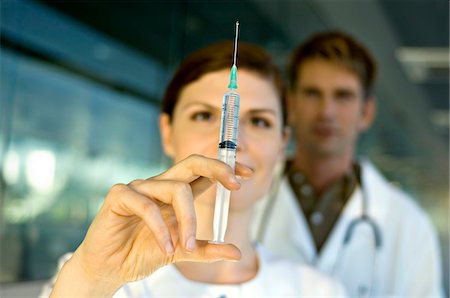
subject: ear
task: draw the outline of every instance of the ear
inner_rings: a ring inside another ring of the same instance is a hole
[[[377,107],[376,105],[376,101],[374,97],[369,97],[371,98],[367,98],[363,104],[362,111],[362,119],[360,127],[361,132],[365,131],[370,128],[373,123],[374,119],[375,119]]]
[[[163,113],[160,115],[159,122],[160,130],[162,145],[163,145],[163,149],[166,155],[172,158],[173,158],[174,154],[174,151],[172,141],[172,125],[170,121],[170,117],[167,113]]]

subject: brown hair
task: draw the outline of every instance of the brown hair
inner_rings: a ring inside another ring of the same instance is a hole
[[[295,49],[288,67],[288,75],[290,83],[290,88],[294,89],[298,78],[300,66],[305,60],[317,58],[339,63],[355,73],[359,78],[363,88],[364,94],[364,98],[368,98],[372,94],[377,71],[376,62],[366,47],[347,34],[337,31],[315,34],[304,43],[300,45]]]
[[[224,69],[231,69],[232,63],[233,42],[230,41],[216,43],[196,51],[188,56],[181,64],[176,71],[165,92],[162,102],[162,112],[167,114],[171,119],[179,96],[183,88],[190,83],[198,79],[207,73]],[[237,60],[238,69],[245,69],[254,72],[271,81],[274,85],[280,97],[283,125],[286,125],[286,117],[285,94],[284,86],[280,72],[273,62],[272,58],[265,50],[258,46],[243,42],[239,42]]]

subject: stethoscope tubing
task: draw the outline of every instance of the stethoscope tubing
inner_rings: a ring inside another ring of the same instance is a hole
[[[369,210],[369,199],[361,171],[360,170],[357,179],[361,190],[362,206],[361,215],[350,222],[346,229],[343,240],[339,249],[339,259],[341,261],[346,247],[350,244],[357,226],[363,224],[367,224],[371,229],[374,241],[371,276],[369,284],[367,286],[359,285],[358,288],[359,297],[372,297],[375,283],[376,270],[378,259],[379,251],[381,251],[383,244],[382,233],[380,228],[373,218],[371,218]],[[268,201],[264,207],[260,222],[257,230],[256,239],[261,243],[263,243],[269,221],[280,185],[283,175],[280,173],[274,177],[274,181],[269,193]],[[317,266],[318,257],[316,253],[309,264],[315,267]],[[334,274],[338,263],[337,259],[332,270],[333,276]]]

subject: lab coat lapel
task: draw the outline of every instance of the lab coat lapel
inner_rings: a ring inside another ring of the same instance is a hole
[[[294,242],[295,246],[301,248],[301,254],[307,263],[311,264],[316,262],[316,250],[310,230],[302,210],[296,199],[295,195],[292,190],[287,179],[286,178],[282,180],[282,187],[279,188],[285,193],[281,193],[282,196],[285,196],[290,198],[289,202],[292,202],[292,206],[288,206],[300,216],[295,216],[295,222],[292,226],[288,231],[290,235],[290,239]]]
[[[391,204],[389,200],[389,193],[387,188],[389,183],[376,169],[373,164],[365,160],[361,162],[362,170],[362,175],[363,183],[365,190],[368,202],[368,209],[369,215],[372,219],[376,221],[378,225],[382,226],[388,216],[389,211]]]

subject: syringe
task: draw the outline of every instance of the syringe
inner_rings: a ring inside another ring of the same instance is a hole
[[[230,76],[230,82],[228,86],[228,91],[224,94],[222,108],[221,122],[220,137],[218,159],[224,162],[234,169],[235,165],[237,141],[239,117],[240,95],[236,92],[237,86],[237,82],[236,78],[237,72],[236,60],[237,56],[237,49],[239,22],[236,22],[236,27],[234,44],[233,63]],[[213,230],[213,243],[224,243],[225,234],[227,227],[230,197],[230,190],[226,189],[223,185],[218,182],[217,188],[214,215]]]

